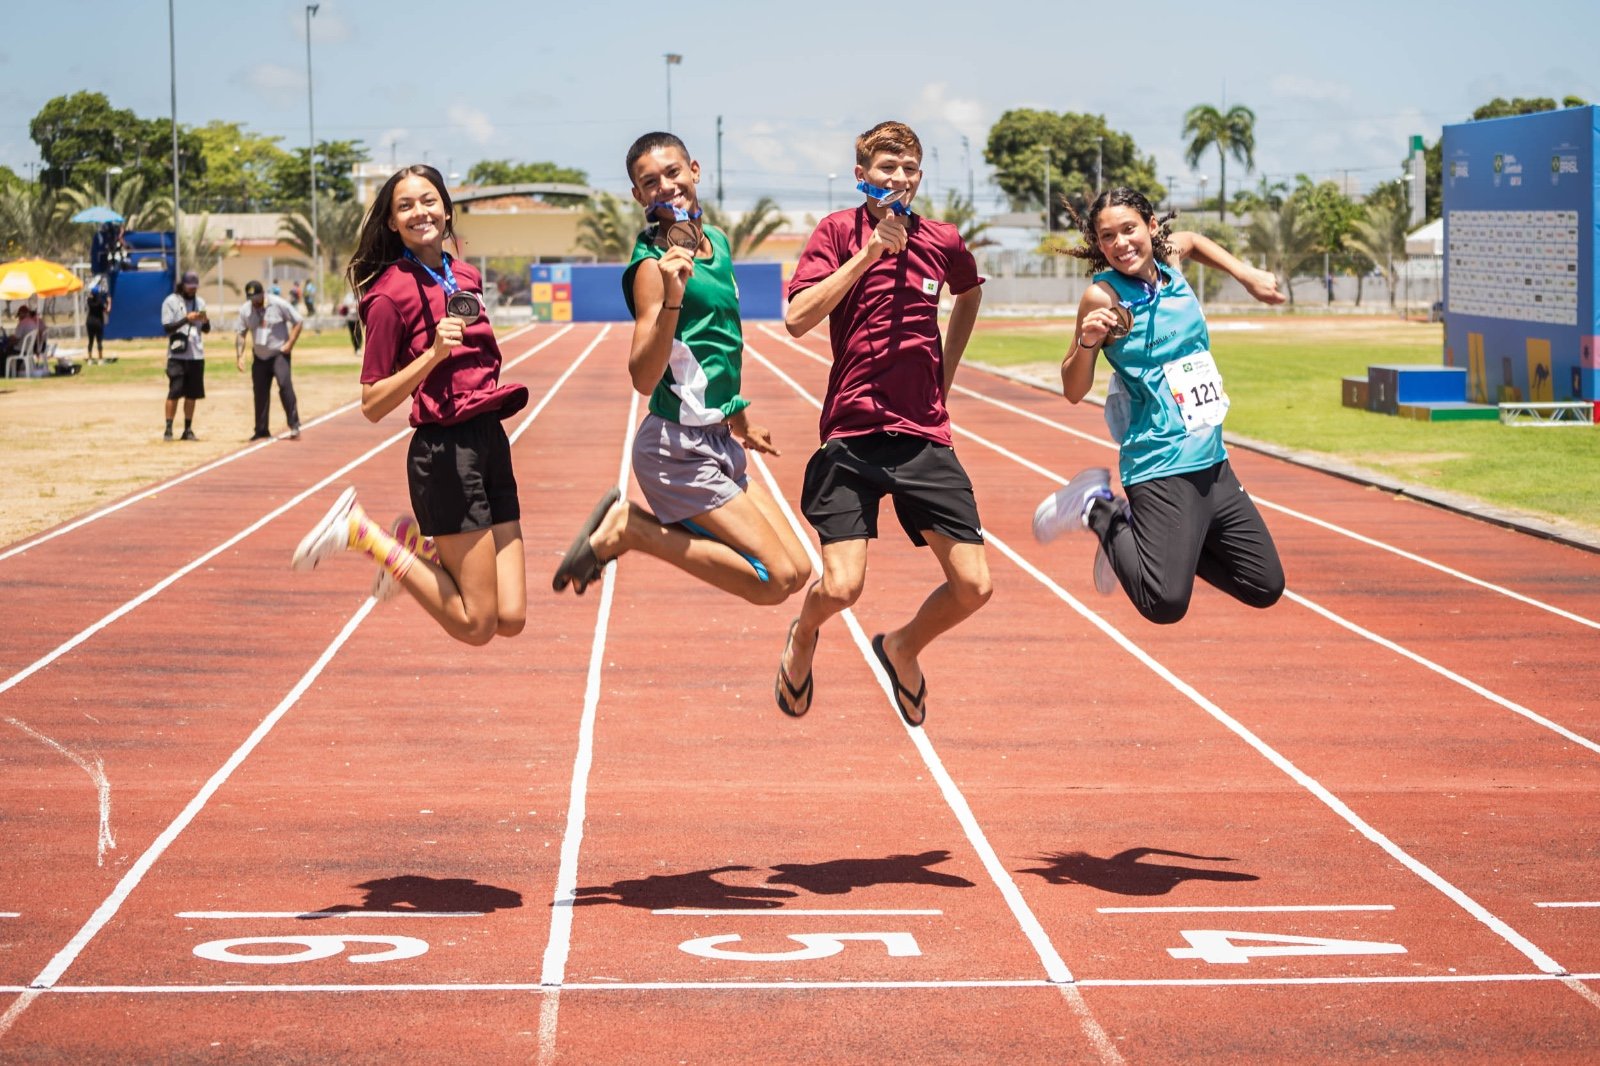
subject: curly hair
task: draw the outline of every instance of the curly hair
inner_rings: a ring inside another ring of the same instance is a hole
[[[1080,216],[1068,201],[1065,206],[1074,223],[1083,235],[1082,242],[1075,247],[1064,250],[1064,254],[1087,261],[1095,272],[1112,269],[1097,241],[1096,230],[1099,214],[1108,207],[1124,206],[1132,208],[1152,227],[1152,246],[1155,257],[1164,262],[1175,254],[1175,250],[1168,240],[1169,232],[1168,223],[1178,216],[1175,210],[1158,217],[1152,204],[1141,192],[1128,187],[1114,187],[1101,194],[1089,206],[1085,215]]]

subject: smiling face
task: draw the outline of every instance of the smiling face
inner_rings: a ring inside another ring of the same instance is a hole
[[[397,234],[407,249],[420,257],[433,258],[441,251],[450,218],[439,190],[425,177],[411,173],[399,181],[394,187],[388,219],[388,227]]]
[[[910,151],[885,150],[873,153],[865,167],[859,164],[854,168],[857,181],[865,181],[878,187],[903,192],[901,200],[909,206],[913,202],[922,177],[920,156]]]
[[[1097,246],[1111,267],[1124,274],[1149,278],[1154,271],[1153,240],[1151,226],[1134,207],[1120,205],[1104,207],[1095,218],[1095,236]]]
[[[700,174],[699,165],[675,146],[655,148],[639,156],[632,165],[630,176],[633,182],[632,195],[636,202],[648,210],[652,204],[666,202],[692,215],[698,210],[697,186]],[[659,218],[652,216],[650,221],[672,222],[671,217]]]

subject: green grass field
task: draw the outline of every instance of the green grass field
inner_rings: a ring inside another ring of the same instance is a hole
[[[1576,521],[1600,529],[1600,427],[1506,427],[1496,422],[1426,423],[1342,407],[1339,384],[1344,376],[1365,376],[1369,363],[1441,363],[1442,326],[1366,320],[1268,323],[1259,330],[1234,330],[1220,319],[1211,340],[1232,401],[1226,428],[1245,437],[1306,452],[1324,454],[1410,484],[1465,494],[1494,504]],[[1071,337],[1071,322],[1055,326],[982,329],[975,333],[966,358],[998,366],[1057,364]],[[1104,360],[1098,385],[1103,388]]]

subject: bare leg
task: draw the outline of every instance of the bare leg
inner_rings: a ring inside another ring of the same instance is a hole
[[[400,582],[451,637],[468,644],[481,645],[491,640],[501,625],[500,606],[499,548],[500,530],[510,527],[520,549],[520,534],[515,531],[516,523],[507,523],[489,529],[434,537],[440,559],[437,563],[418,557]],[[525,617],[525,591],[520,604],[520,613]]]
[[[972,615],[990,599],[992,590],[984,545],[956,541],[931,531],[923,531],[923,535],[941,565],[946,580],[930,594],[910,621],[903,626],[884,635],[884,649],[902,685],[914,693],[921,687],[923,676],[917,660],[921,652],[938,636]]]
[[[713,540],[691,534],[677,525],[664,526],[644,509],[624,499],[613,506],[590,539],[597,558],[608,561],[634,550],[652,555],[719,589],[756,604],[776,604],[788,598],[811,577],[804,550],[766,491],[754,486],[722,506],[692,518],[719,539]],[[768,579],[763,581],[744,554],[759,559],[768,571]]]
[[[869,540],[862,538],[829,543],[822,546],[823,576],[807,589],[797,624],[780,661],[784,674],[798,682],[810,673],[819,630],[826,621],[854,604],[860,596],[864,583]]]

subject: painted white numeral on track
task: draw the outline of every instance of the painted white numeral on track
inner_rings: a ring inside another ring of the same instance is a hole
[[[429,950],[427,941],[407,936],[365,936],[312,935],[304,936],[247,937],[210,941],[193,948],[195,955],[213,961],[254,965],[274,965],[315,961],[339,955],[351,944],[384,944],[388,950],[348,955],[348,961],[354,963],[370,963],[399,960],[421,956]],[[300,950],[290,953],[260,954],[233,950],[248,945],[280,945],[297,946]]]
[[[1168,948],[1169,953],[1176,958],[1196,958],[1214,964],[1243,964],[1255,957],[1327,955],[1361,955],[1407,953],[1403,945],[1391,943],[1220,930],[1182,930],[1181,935],[1191,944],[1190,948]]]
[[[881,941],[891,957],[920,956],[921,952],[912,934],[903,932],[888,933],[815,933],[789,934],[788,938],[806,946],[789,952],[751,952],[723,949],[718,945],[741,941],[741,936],[737,934],[704,937],[680,943],[680,950],[701,957],[736,961],[785,962],[826,958],[842,952],[845,941]]]

